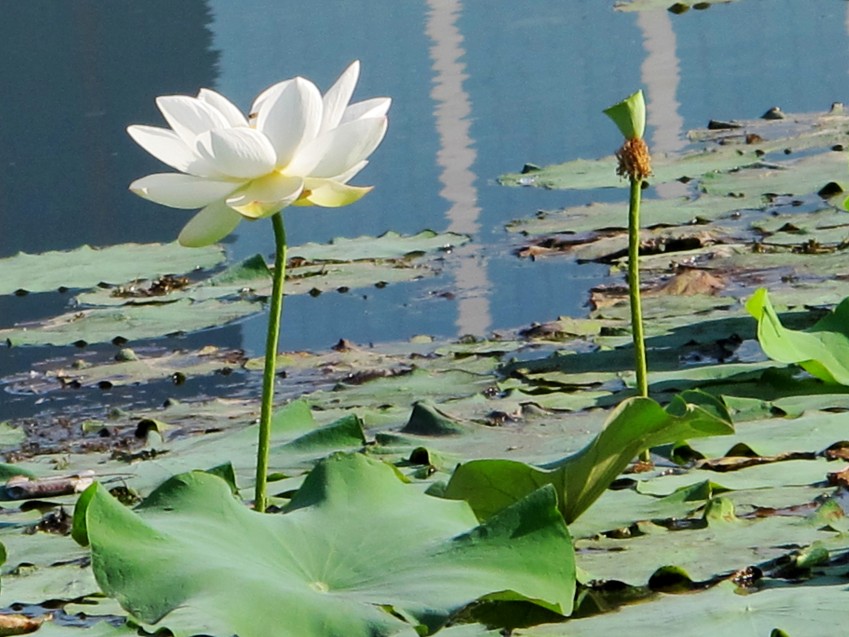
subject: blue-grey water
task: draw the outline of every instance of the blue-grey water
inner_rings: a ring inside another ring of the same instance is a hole
[[[0,42],[0,256],[81,246],[173,240],[190,215],[138,199],[125,189],[131,180],[164,168],[129,139],[124,128],[131,123],[162,124],[154,97],[213,87],[246,109],[259,90],[281,79],[303,74],[325,89],[353,58],[363,61],[356,97],[392,96],[388,136],[356,181],[376,188],[355,206],[337,210],[298,208],[285,213],[290,244],[394,231],[413,233],[425,228],[470,233],[474,243],[449,258],[444,277],[378,290],[287,299],[282,348],[325,348],[342,337],[363,343],[402,339],[421,333],[444,337],[477,334],[586,311],[587,289],[605,279],[604,267],[556,260],[524,261],[512,255],[515,240],[503,230],[506,222],[541,209],[625,197],[622,190],[577,193],[503,188],[494,181],[499,174],[520,169],[525,162],[541,164],[609,154],[618,144],[618,132],[600,111],[640,86],[647,92],[650,142],[656,151],[673,150],[685,144],[687,129],[704,126],[710,118],[757,117],[775,104],[788,112],[823,110],[848,96],[849,6],[844,0],[742,0],[676,16],[664,10],[640,13],[614,11],[614,0],[300,0],[77,0],[0,2],[4,36]],[[58,293],[25,297],[0,297],[0,327],[58,312],[69,300]],[[264,316],[192,337],[190,343],[211,342],[258,352],[264,339]],[[226,243],[231,260],[271,249],[270,223],[244,224]],[[0,377],[24,371],[33,363],[68,351],[11,349],[0,352]]]

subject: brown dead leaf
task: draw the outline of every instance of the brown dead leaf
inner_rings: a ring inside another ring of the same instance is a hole
[[[653,290],[647,291],[646,295],[657,294],[666,294],[686,296],[699,295],[714,295],[723,290],[726,284],[724,279],[704,270],[688,268],[680,271],[667,281]]]
[[[830,460],[849,460],[849,442],[845,441],[841,441],[832,445],[823,452],[823,455]]]
[[[589,302],[591,310],[597,310],[615,306],[628,301],[628,288],[619,286],[599,286],[591,289]]]
[[[0,637],[25,634],[31,633],[39,629],[42,623],[46,620],[51,620],[53,615],[49,615],[39,618],[31,618],[21,614],[0,615]]]
[[[833,486],[839,486],[845,488],[849,488],[849,465],[840,471],[836,472],[831,472],[827,474],[828,483]]]

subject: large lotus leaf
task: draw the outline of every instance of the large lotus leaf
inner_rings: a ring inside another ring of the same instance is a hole
[[[100,361],[88,364],[53,365],[42,375],[31,374],[28,378],[16,383],[16,388],[40,394],[69,386],[92,387],[106,382],[110,387],[138,384],[160,380],[174,379],[176,373],[185,378],[211,375],[217,373],[228,374],[235,368],[240,368],[245,359],[240,350],[221,350],[216,347],[206,347],[200,350],[188,351],[178,350],[165,352],[153,350],[124,351],[119,360]],[[4,444],[4,430],[0,427],[0,447]]]
[[[639,482],[637,489],[642,493],[661,495],[669,494],[680,488],[708,479],[715,481],[724,488],[737,490],[748,489],[764,489],[783,486],[807,486],[824,482],[827,474],[837,468],[825,458],[805,459],[768,462],[761,464],[753,463],[749,467],[745,461],[739,463],[739,469],[735,470],[731,467],[720,465],[725,471],[700,470],[684,473],[659,476],[653,479]],[[745,460],[739,457],[732,460]]]
[[[733,427],[724,405],[710,396],[696,392],[683,392],[665,409],[653,400],[646,398],[632,398],[621,403],[611,414],[601,433],[582,450],[545,468],[540,468],[509,460],[481,460],[469,462],[458,467],[446,488],[445,497],[467,500],[482,520],[545,484],[554,484],[559,496],[558,506],[565,520],[570,523],[592,504],[637,454],[644,449],[689,438],[733,433]]]
[[[406,373],[376,378],[361,384],[338,385],[331,391],[321,390],[310,395],[308,399],[310,404],[322,409],[339,405],[343,395],[348,406],[376,406],[400,401],[407,404],[416,400],[447,400],[453,398],[460,398],[483,391],[495,385],[495,378],[489,374],[471,373],[461,369],[431,371],[424,368],[418,368]]]
[[[378,237],[338,238],[327,244],[310,243],[290,248],[288,254],[290,258],[297,257],[311,261],[345,261],[381,259],[397,259],[440,251],[448,251],[470,241],[470,236],[456,233],[439,233],[429,230],[425,230],[415,235],[406,236],[390,231]]]
[[[797,364],[813,375],[829,383],[849,384],[849,297],[840,303],[833,312],[824,317],[808,330],[804,331],[790,330],[784,327],[769,300],[768,291],[764,288],[759,288],[746,303],[746,308],[758,322],[758,339],[765,353],[772,359],[785,364]]]
[[[846,414],[823,411],[811,411],[799,417],[787,418],[772,418],[767,420],[749,421],[735,421],[735,433],[727,438],[703,439],[691,442],[690,446],[706,457],[711,458],[722,457],[733,448],[750,450],[751,454],[759,456],[773,456],[783,453],[805,453],[818,454],[836,442],[849,438]],[[824,400],[817,396],[808,396],[812,405],[818,398],[822,406]]]
[[[58,251],[35,254],[21,254],[0,260],[0,294],[9,294],[19,290],[34,292],[54,291],[60,288],[90,288],[103,282],[118,284],[140,278],[151,278],[158,275],[177,274],[215,266],[224,260],[224,252],[218,245],[188,250],[174,242],[167,244],[126,244],[102,248],[81,247],[72,251]]]
[[[680,488],[672,493],[659,497],[642,493],[634,488],[607,489],[600,498],[597,505],[590,508],[569,525],[570,532],[575,539],[597,536],[601,533],[628,528],[639,522],[648,521],[660,522],[688,518],[716,494],[725,493],[726,489],[719,484],[706,479]]]
[[[14,346],[25,345],[66,345],[81,341],[88,343],[108,342],[118,337],[132,341],[221,326],[259,311],[261,307],[256,303],[245,301],[224,302],[214,299],[195,303],[185,298],[172,303],[136,305],[88,309],[64,314],[32,324],[0,330],[0,342],[4,341]]]
[[[644,585],[657,570],[665,566],[672,565],[685,570],[692,581],[702,581],[733,573],[749,565],[763,563],[787,555],[791,547],[808,545],[817,541],[829,540],[837,535],[834,531],[828,530],[814,520],[776,515],[749,519],[736,518],[731,503],[721,497],[710,501],[703,514],[683,524],[679,521],[677,530],[671,530],[658,526],[641,525],[642,534],[635,537],[617,538],[604,537],[584,539],[575,543],[579,558],[578,565],[595,579],[622,581],[632,585]]]
[[[339,262],[298,264],[287,268],[285,290],[286,295],[311,294],[332,290],[361,288],[416,280],[438,273],[438,269],[428,262],[380,260],[345,261],[340,255]],[[267,297],[271,290],[271,274],[267,265],[259,254],[233,266],[219,275],[185,288],[177,289],[163,296],[128,298],[113,294],[114,290],[100,289],[82,293],[76,297],[80,304],[103,306],[132,304],[159,304],[180,299],[191,299],[195,301],[236,297],[250,298]],[[256,312],[262,308],[257,304]]]
[[[431,468],[451,472],[459,462],[475,459],[507,456],[513,460],[528,462],[555,461],[584,445],[601,426],[604,414],[588,412],[555,418],[550,417],[524,418],[515,423],[507,422],[498,426],[462,421],[454,417],[453,411],[458,404],[453,401],[444,407],[450,412],[424,403],[416,404],[406,426],[399,432],[378,432],[375,436],[376,444],[368,447],[367,452],[390,458],[394,461],[403,462],[410,458],[417,458],[416,465],[427,464]]]
[[[99,592],[99,588],[91,569],[86,567],[87,555],[76,556],[77,551],[69,551],[62,563],[45,566],[26,565],[18,567],[3,575],[3,590],[0,599],[5,607],[15,604],[38,604],[54,600],[69,601]],[[80,561],[69,561],[76,558]]]
[[[90,570],[81,565],[87,557],[85,552],[68,537],[59,534],[36,531],[31,522],[26,525],[19,525],[3,528],[0,537],[4,550],[2,554],[4,561],[2,575],[2,589],[0,593],[0,603],[4,608],[14,604],[38,604],[48,600],[71,600],[97,591],[97,585]]]
[[[602,635],[627,635],[631,637],[657,637],[659,629],[681,637],[695,637],[705,635],[733,635],[743,637],[778,637],[785,635],[796,637],[818,637],[845,623],[847,594],[845,578],[833,576],[794,583],[768,580],[762,588],[751,591],[741,590],[729,580],[705,591],[684,595],[662,595],[652,602],[625,606],[616,611],[570,621],[565,624],[552,624],[513,631],[514,637],[595,637]],[[786,631],[779,634],[775,629]]]
[[[691,131],[690,137],[696,141],[707,143],[704,147],[675,154],[653,156],[652,166],[654,173],[648,181],[652,184],[666,183],[686,177],[690,179],[719,176],[721,182],[724,177],[745,166],[763,165],[762,157],[767,153],[779,152],[788,149],[827,149],[844,142],[845,128],[849,118],[841,112],[834,111],[827,113],[795,114],[783,120],[746,120],[738,122],[736,132],[708,130]],[[522,173],[502,175],[498,181],[504,185],[567,189],[588,189],[626,186],[627,182],[615,175],[616,160],[613,156],[596,160],[579,159]],[[806,162],[808,166],[819,165],[819,180],[815,179],[816,167],[807,172],[806,183],[822,183],[814,188],[808,187],[804,192],[817,192],[819,188],[844,172],[836,165],[842,161],[842,153],[826,152]],[[746,185],[759,181],[759,177],[745,175],[743,187],[718,192],[723,195],[749,189]],[[800,192],[799,188],[774,190],[771,186],[766,186],[756,194],[773,193]],[[780,163],[792,167],[794,161]]]
[[[841,152],[828,152],[811,155],[795,161],[777,164],[758,164],[727,172],[720,172],[704,175],[701,180],[701,186],[707,194],[743,196],[755,196],[760,194],[785,195],[804,195],[817,192],[828,183],[842,177],[845,173],[845,155]]]
[[[849,226],[849,216],[844,210],[837,210],[832,207],[823,207],[818,210],[801,212],[797,211],[783,212],[776,212],[768,216],[760,218],[752,222],[751,226],[764,235],[769,236],[779,233],[792,233],[803,236],[808,236],[819,231],[832,231]]]
[[[240,486],[253,485],[258,430],[258,424],[231,430],[207,432],[202,430],[164,436],[167,440],[159,442],[152,436],[149,447],[153,452],[149,458],[121,467],[121,462],[111,463],[101,470],[111,466],[116,472],[127,473],[128,484],[142,493],[177,473],[230,463],[237,474]],[[360,449],[366,443],[360,420],[352,413],[322,427],[316,424],[308,406],[303,401],[295,401],[275,412],[272,418],[270,436],[270,471],[290,475],[302,473],[317,460],[335,451]]]
[[[511,186],[532,186],[556,189],[587,189],[627,187],[627,181],[617,176],[615,170],[618,161],[613,156],[594,160],[578,159],[522,174],[506,174],[499,177],[499,183]],[[654,157],[652,165],[653,172],[649,183],[656,184],[671,182],[685,177],[694,178],[712,171],[727,170],[750,164],[759,161],[752,147],[744,154],[740,154],[734,149],[721,149],[700,150],[683,156]]]
[[[80,305],[99,306],[117,306],[130,304],[137,305],[150,304],[159,305],[180,300],[202,301],[212,299],[224,299],[232,297],[249,299],[268,294],[271,287],[272,274],[262,255],[255,255],[233,265],[211,277],[188,286],[169,289],[163,294],[148,296],[142,294],[133,294],[132,289],[138,288],[143,290],[148,287],[142,282],[138,283],[127,293],[122,293],[122,288],[101,288],[77,294],[76,300]],[[261,309],[257,304],[257,312]]]
[[[479,599],[530,601],[564,615],[571,610],[575,579],[571,539],[556,509],[553,490],[544,488],[479,527],[468,505],[425,496],[401,482],[392,467],[359,455],[335,455],[317,464],[284,515],[259,514],[242,506],[222,480],[201,472],[185,473],[166,482],[133,512],[123,507],[96,484],[85,493],[75,511],[74,537],[91,545],[93,569],[102,588],[149,629],[168,628],[177,636],[197,634],[255,636],[340,637],[430,634],[443,625],[454,612]]]
[[[596,202],[586,206],[573,207],[562,210],[540,212],[530,218],[513,221],[507,227],[509,231],[527,235],[572,234],[612,230],[626,230],[628,222],[627,205],[622,203]],[[700,196],[664,199],[643,198],[641,206],[642,226],[649,228],[660,226],[692,224],[722,218],[742,209],[762,207],[763,203],[759,197],[747,199],[699,194]]]

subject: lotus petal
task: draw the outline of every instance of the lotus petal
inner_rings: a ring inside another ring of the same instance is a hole
[[[187,247],[201,247],[215,243],[226,236],[235,229],[242,218],[239,214],[226,205],[224,201],[218,201],[207,206],[195,215],[182,230],[178,238],[180,244]]]
[[[295,205],[316,205],[322,207],[342,207],[356,202],[366,194],[371,191],[373,187],[361,187],[351,186],[346,184],[328,180],[322,180],[322,184],[313,189],[305,188],[303,197],[297,201]]]
[[[254,180],[226,200],[226,204],[243,216],[253,219],[267,217],[290,205],[300,197],[303,191],[304,181],[298,177],[290,177],[274,172],[259,179]]]
[[[170,130],[152,126],[134,125],[127,128],[130,137],[149,153],[167,165],[179,171],[203,177],[215,177],[221,175],[210,163],[196,155],[177,134]]]
[[[320,178],[331,178],[349,171],[356,165],[368,157],[382,140],[387,128],[387,118],[381,117],[356,120],[342,125],[319,137],[302,150],[286,171],[290,174],[302,174]]]
[[[130,186],[130,190],[136,194],[148,200],[175,208],[190,209],[200,208],[222,199],[238,188],[242,184],[239,182],[210,180],[192,175],[177,173],[161,173],[146,176],[133,182]]]
[[[206,132],[197,137],[196,150],[199,155],[210,163],[220,172],[231,177],[245,179],[253,179],[266,174],[274,168],[276,156],[270,141],[260,132],[250,128],[233,128]]]
[[[196,136],[207,131],[229,127],[228,119],[219,110],[196,98],[176,95],[178,96],[163,96],[156,99],[157,105],[168,123],[177,135],[187,143],[191,144]]]
[[[198,99],[216,109],[227,121],[231,127],[248,126],[247,118],[243,114],[236,106],[225,97],[218,93],[209,89],[202,88],[199,92]]]
[[[344,124],[348,122],[369,117],[381,117],[386,115],[391,105],[391,98],[380,97],[382,98],[374,98],[353,104],[347,107],[341,119],[340,124]]]
[[[358,79],[360,68],[359,61],[354,61],[340,76],[334,84],[325,94],[323,98],[323,110],[321,132],[325,132],[339,125],[349,103]]]
[[[257,114],[256,128],[264,134],[270,141],[277,154],[277,167],[285,168],[296,154],[302,144],[311,140],[318,134],[322,119],[322,98],[314,84],[302,78],[296,78],[282,90],[272,94],[265,100]]]

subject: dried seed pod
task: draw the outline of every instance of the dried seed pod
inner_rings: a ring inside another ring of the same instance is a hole
[[[642,138],[638,137],[626,140],[622,147],[617,151],[615,155],[619,162],[617,169],[617,174],[621,176],[626,176],[636,181],[642,180],[651,175],[651,159],[648,147]]]

